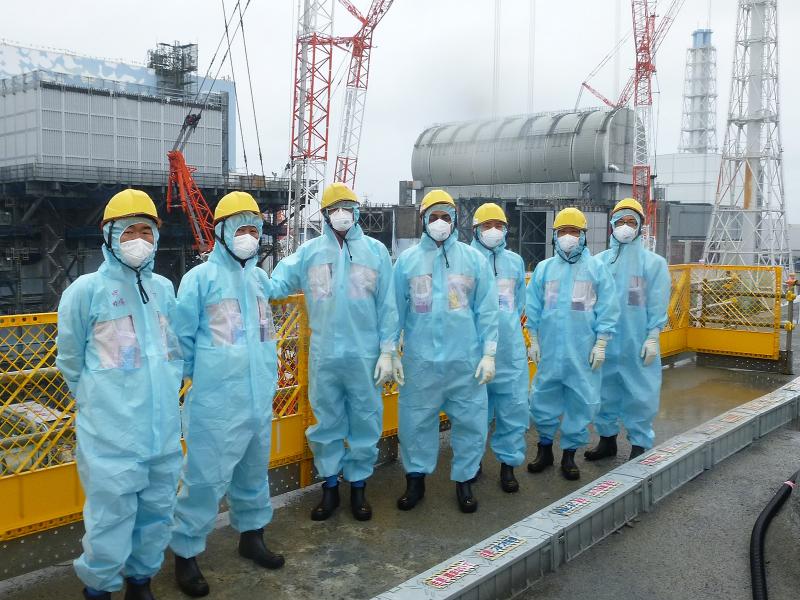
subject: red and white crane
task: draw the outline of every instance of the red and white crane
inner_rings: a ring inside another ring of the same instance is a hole
[[[652,76],[655,71],[655,56],[659,47],[685,0],[673,0],[656,25],[655,0],[631,0],[634,44],[636,57],[634,70],[616,102],[611,101],[588,83],[588,79],[595,75],[608,61],[612,55],[607,55],[582,84],[582,88],[588,90],[607,105],[613,108],[620,108],[626,105],[633,96],[635,114],[632,194],[644,207],[646,216],[643,234],[651,249],[655,249],[655,235],[657,222],[656,205],[651,196],[649,142],[651,127],[652,89]],[[615,51],[622,45],[617,44]]]
[[[334,181],[344,182],[353,189],[355,182],[359,149],[365,109],[373,34],[376,27],[391,6],[394,0],[373,0],[366,16],[363,16],[349,0],[339,0],[361,24],[359,31],[352,37],[351,54],[340,135],[339,148],[335,168]]]
[[[294,249],[299,245],[300,213],[304,207],[311,206],[324,180],[328,154],[332,68],[334,47],[350,49],[352,53],[349,73],[340,151],[337,161],[337,174],[342,173],[341,180],[353,185],[363,119],[373,31],[394,0],[373,0],[365,18],[349,0],[338,0],[362,25],[354,36],[338,37],[332,35],[332,2],[328,0],[300,0],[296,44],[290,157],[292,172],[293,191],[291,239]]]

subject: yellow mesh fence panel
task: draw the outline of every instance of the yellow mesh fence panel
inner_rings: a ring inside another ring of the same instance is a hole
[[[691,268],[687,266],[675,266],[670,268],[670,272],[672,283],[670,300],[668,306],[667,313],[668,321],[663,331],[668,331],[675,330],[687,327],[689,322],[689,306],[691,275]]]
[[[274,322],[278,340],[277,346],[278,362],[278,380],[276,393],[273,404],[274,416],[280,417],[297,414],[299,409],[299,395],[301,390],[299,369],[300,365],[300,345],[302,318],[305,308],[301,297],[296,297],[286,302],[272,304]]]
[[[55,314],[33,314],[28,315],[0,317],[0,477],[64,463],[74,460],[75,436],[73,425],[75,416],[74,400],[55,366],[57,325]]]
[[[781,271],[779,267],[692,266],[690,308],[690,326],[701,328],[769,332],[780,328]]]

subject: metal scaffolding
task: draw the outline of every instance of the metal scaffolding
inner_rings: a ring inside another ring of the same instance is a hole
[[[789,269],[792,264],[786,223],[779,107],[777,0],[739,0],[737,26],[728,120],[716,199],[704,251],[704,262],[715,264],[763,265],[779,265]]]

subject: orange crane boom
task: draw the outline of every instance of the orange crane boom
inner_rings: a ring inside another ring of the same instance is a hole
[[[205,254],[211,251],[214,245],[214,236],[213,215],[202,193],[194,180],[192,174],[196,169],[187,165],[185,158],[182,151],[200,119],[200,114],[188,114],[185,119],[179,135],[172,150],[167,153],[170,167],[166,198],[166,204],[168,213],[173,208],[179,207],[187,216],[194,240],[194,248],[201,254]]]

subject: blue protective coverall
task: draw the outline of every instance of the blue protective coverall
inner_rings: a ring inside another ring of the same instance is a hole
[[[530,420],[528,399],[529,375],[525,344],[522,331],[521,318],[526,303],[525,265],[519,255],[507,249],[505,240],[493,249],[487,248],[475,237],[470,245],[487,257],[496,281],[499,304],[498,323],[498,337],[495,378],[487,385],[489,421],[495,419],[495,429],[490,440],[490,445],[498,460],[510,466],[520,466],[525,459],[526,441],[525,436]]]
[[[600,436],[615,436],[619,430],[618,420],[621,419],[627,431],[630,443],[647,449],[653,447],[654,435],[652,423],[658,411],[662,376],[660,355],[646,367],[640,355],[643,344],[650,333],[657,335],[667,322],[667,308],[670,296],[671,278],[664,258],[644,248],[641,237],[622,245],[611,235],[610,248],[597,256],[606,265],[616,282],[616,292],[621,310],[614,340],[607,348],[606,360],[602,369],[601,406],[594,423]]]
[[[399,438],[402,462],[407,473],[431,474],[436,466],[439,442],[439,413],[444,410],[451,423],[451,445],[453,452],[450,478],[460,483],[476,475],[486,442],[488,419],[486,386],[480,385],[474,375],[482,356],[496,354],[498,334],[498,298],[494,276],[488,261],[480,252],[457,240],[455,231],[439,246],[424,232],[419,244],[404,251],[395,263],[394,282],[401,328],[404,332],[404,356],[405,384],[399,391]]]
[[[81,276],[64,291],[58,309],[57,365],[76,401],[77,467],[85,495],[83,553],[74,563],[77,574],[87,587],[100,591],[120,590],[124,577],[149,578],[159,570],[170,533],[181,460],[179,398],[183,367],[180,349],[172,328],[175,315],[175,293],[171,281],[152,272],[153,259],[140,268],[142,288],[149,302],[144,302],[137,285],[135,272],[120,262],[119,236],[133,223],[150,222],[141,217],[128,217],[104,224],[104,238],[110,234],[113,253],[104,245],[102,249],[104,260],[97,272]],[[159,235],[153,224],[156,248]]]
[[[611,339],[620,313],[613,280],[605,265],[592,255],[587,247],[579,248],[572,252],[581,254],[573,264],[568,263],[556,243],[556,255],[537,264],[527,289],[526,324],[531,333],[538,336],[541,354],[531,394],[531,415],[542,443],[552,442],[561,420],[561,449],[572,450],[588,443],[589,435],[587,427],[596,414],[600,401],[601,369],[592,370],[588,359],[597,338]]]
[[[207,262],[194,267],[184,277],[179,285],[177,331],[186,360],[186,374],[193,382],[183,407],[183,427],[187,451],[170,547],[176,554],[185,558],[194,557],[204,550],[207,535],[213,528],[221,498],[227,493],[231,525],[239,532],[259,529],[271,521],[273,511],[270,499],[268,477],[273,399],[277,381],[276,335],[268,296],[269,277],[256,263],[257,257],[248,258],[244,266],[218,240]],[[217,223],[214,232],[232,249],[235,232],[240,226],[253,225],[261,232],[261,217],[241,212]]]
[[[358,223],[358,208],[355,208],[355,224],[348,230],[342,247],[327,221],[323,226],[323,235],[302,244],[295,253],[282,259],[275,268],[271,276],[274,297],[284,297],[299,290],[304,293],[311,332],[309,367],[309,400],[317,422],[305,432],[319,476],[331,479],[342,471],[345,481],[359,482],[371,477],[378,454],[377,445],[381,435],[383,411],[382,392],[374,383],[373,372],[380,353],[395,351],[398,337],[397,311],[392,286],[392,267],[388,251],[382,243],[365,235]]]

